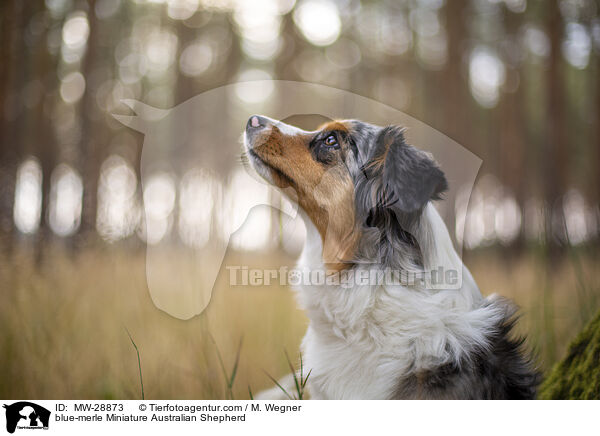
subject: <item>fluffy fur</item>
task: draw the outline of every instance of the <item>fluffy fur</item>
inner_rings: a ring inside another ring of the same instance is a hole
[[[299,267],[322,271],[343,270],[349,277],[373,270],[431,271],[439,267],[458,272],[458,285],[434,289],[424,283],[356,285],[350,288],[338,285],[302,285],[297,290],[299,303],[309,316],[310,323],[302,343],[302,353],[306,368],[312,370],[308,383],[311,399],[509,399],[534,398],[539,375],[521,349],[522,341],[510,339],[515,310],[509,302],[495,296],[483,298],[473,278],[455,251],[445,225],[431,202],[439,198],[448,185],[443,173],[431,157],[406,143],[401,128],[380,127],[352,120],[332,123],[315,132],[306,132],[267,118],[254,116],[248,121],[245,144],[252,164],[263,177],[277,186],[294,188],[307,230],[307,240],[299,262]],[[261,393],[258,398],[284,398],[283,393],[276,388]],[[291,389],[291,376],[280,382]]]

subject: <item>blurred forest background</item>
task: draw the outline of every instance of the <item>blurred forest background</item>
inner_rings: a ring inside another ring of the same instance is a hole
[[[120,99],[136,99],[160,108],[170,108],[202,92],[240,81],[274,79],[314,82],[346,90],[392,106],[437,129],[482,158],[483,165],[470,200],[462,239],[465,259],[485,294],[496,292],[514,299],[524,309],[520,330],[528,335],[544,369],[561,357],[569,340],[600,306],[600,5],[597,0],[412,0],[408,1],[310,0],[49,0],[41,1],[2,0],[0,8],[0,289],[3,300],[0,322],[0,397],[127,398],[139,396],[136,354],[123,327],[127,326],[141,351],[147,396],[157,398],[189,398],[248,397],[248,385],[254,390],[270,385],[262,369],[277,377],[288,370],[283,348],[294,354],[307,323],[288,292],[273,286],[247,293],[230,289],[223,279],[206,313],[188,322],[176,321],[154,308],[145,288],[144,247],[169,238],[200,249],[208,238],[192,231],[207,215],[193,206],[205,182],[200,178],[157,175],[141,184],[140,163],[143,136],[121,125],[110,114],[127,112]],[[219,353],[229,369],[238,355],[241,367],[232,391],[222,376]],[[258,246],[277,263],[293,264],[294,250]],[[231,165],[216,169],[223,190],[235,190]],[[143,207],[154,212],[158,224],[152,234],[144,231]],[[238,98],[251,104],[267,96],[238,93]],[[279,231],[274,223],[266,232]]]

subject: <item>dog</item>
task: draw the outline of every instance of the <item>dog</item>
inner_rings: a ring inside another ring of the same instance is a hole
[[[304,366],[310,373],[307,384],[311,399],[534,399],[540,378],[532,358],[523,350],[523,338],[512,338],[516,309],[509,301],[497,296],[483,297],[476,283],[456,252],[447,229],[432,201],[441,199],[448,186],[444,173],[432,156],[406,143],[403,129],[397,126],[382,127],[356,120],[330,121],[315,131],[307,131],[264,116],[254,115],[248,119],[244,134],[244,151],[250,164],[261,177],[281,190],[299,205],[299,212],[308,231],[298,267],[312,271],[322,271],[329,277],[342,273],[351,279],[372,271],[400,271],[416,274],[439,269],[457,272],[460,277],[459,285],[433,288],[421,280],[405,283],[354,283],[344,286],[334,280],[316,284],[303,282],[296,290],[299,302],[310,320],[301,348]],[[276,387],[258,394],[257,398],[286,399],[283,389]],[[289,375],[279,382],[285,390],[293,387],[293,377]]]

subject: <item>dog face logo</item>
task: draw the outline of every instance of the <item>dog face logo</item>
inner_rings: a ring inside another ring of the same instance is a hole
[[[9,433],[14,433],[16,429],[48,429],[51,412],[43,407],[31,402],[22,401],[7,405],[2,405],[6,410],[6,428]]]

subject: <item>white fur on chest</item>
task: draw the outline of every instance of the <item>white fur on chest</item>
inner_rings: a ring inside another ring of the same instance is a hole
[[[397,285],[372,285],[345,287],[322,285],[304,285],[297,289],[300,304],[311,321],[301,346],[306,370],[312,371],[308,383],[312,399],[387,399],[393,395],[403,376],[420,369],[426,369],[458,359],[476,347],[485,347],[490,328],[503,316],[503,311],[495,305],[482,305],[481,294],[465,268],[463,274],[465,281],[461,289],[445,290],[416,289]],[[307,219],[307,242],[299,263],[300,267],[312,270],[322,269],[320,235]]]

